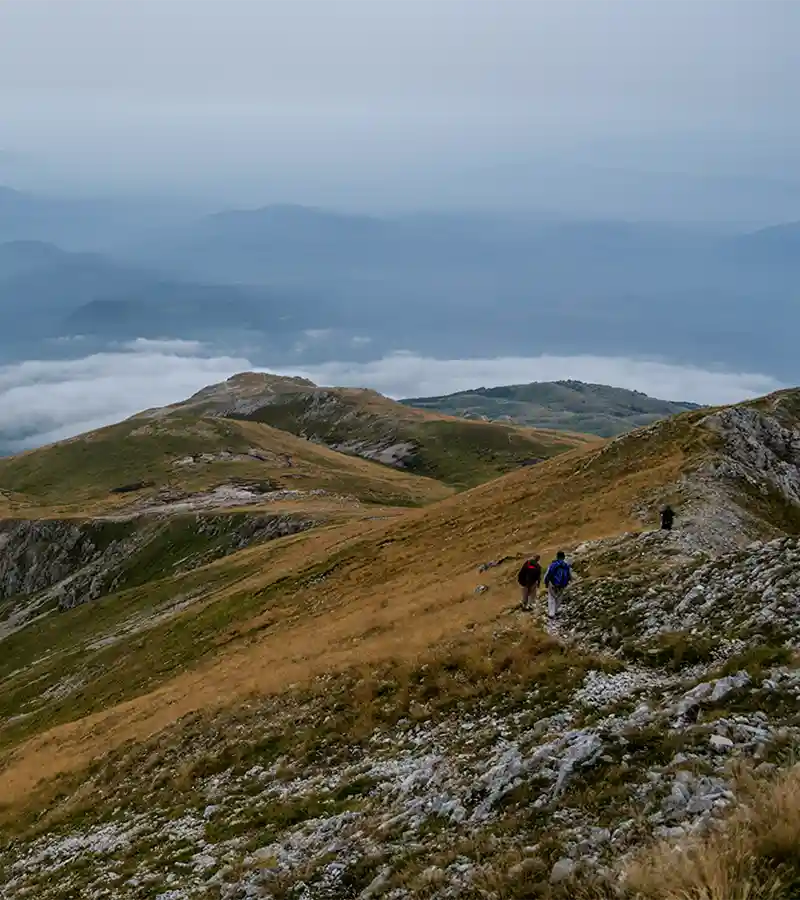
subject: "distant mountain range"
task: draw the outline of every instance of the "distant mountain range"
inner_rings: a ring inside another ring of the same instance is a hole
[[[85,332],[116,340],[144,336],[206,338],[224,329],[257,331],[271,365],[301,361],[291,349],[304,329],[336,331],[369,336],[371,354],[382,355],[402,348],[446,358],[595,354],[607,356],[658,355],[675,361],[768,373],[786,382],[798,380],[795,336],[800,330],[800,225],[789,223],[741,235],[645,222],[543,220],[521,214],[451,213],[380,217],[285,205],[191,217],[176,212],[160,217],[135,208],[97,202],[48,201],[4,189],[0,198],[0,300],[1,350],[21,335],[50,337]],[[343,359],[347,344],[318,350],[327,359]]]
[[[19,241],[0,244],[0,328],[5,341],[34,336],[45,338],[78,334],[113,339],[170,337],[205,338],[229,327],[276,333],[302,329],[316,320],[310,315],[302,321],[302,303],[298,290],[192,282],[129,263],[120,262],[99,253],[67,252],[52,244],[38,241]]]
[[[640,392],[603,385],[566,380],[474,389],[443,396],[401,400],[405,405],[473,419],[513,422],[539,428],[549,428],[593,434],[603,437],[611,437],[668,416],[701,408],[695,403],[658,400]]]

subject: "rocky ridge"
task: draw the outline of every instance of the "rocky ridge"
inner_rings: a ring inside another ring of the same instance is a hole
[[[160,900],[404,898],[626,898],[626,866],[655,839],[683,843],[718,827],[738,801],[743,770],[765,780],[792,765],[800,739],[800,541],[791,530],[800,495],[800,431],[785,410],[792,397],[777,395],[765,404],[694,415],[693,427],[711,446],[671,487],[681,500],[676,531],[627,533],[570,548],[577,577],[551,636],[544,636],[533,618],[512,608],[497,621],[490,641],[472,661],[426,662],[403,677],[392,672],[324,678],[312,691],[253,702],[239,720],[182,725],[143,748],[127,750],[87,776],[72,819],[68,799],[39,830],[0,849],[0,867],[7,897],[156,898]],[[475,593],[516,595],[517,559],[475,560]],[[586,467],[627,452],[632,459],[670,423],[660,423],[608,444],[587,458]],[[643,515],[665,496],[643,498]]]

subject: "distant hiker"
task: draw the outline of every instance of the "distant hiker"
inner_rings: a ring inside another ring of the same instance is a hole
[[[671,507],[668,505],[662,509],[660,514],[661,520],[661,529],[669,531],[672,530],[675,514]]]
[[[561,599],[571,579],[571,567],[566,561],[564,551],[558,551],[556,558],[550,565],[545,576],[544,583],[548,590],[548,615],[551,620],[557,616]]]
[[[539,555],[535,555],[524,563],[518,574],[518,582],[522,589],[522,610],[533,610],[541,582],[542,572]]]

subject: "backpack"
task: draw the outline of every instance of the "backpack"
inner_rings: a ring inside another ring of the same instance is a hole
[[[551,566],[549,572],[549,581],[552,586],[556,588],[565,588],[569,583],[571,575],[569,565],[564,560],[556,560]]]
[[[531,575],[538,569],[539,579],[541,578],[541,568],[539,564],[529,560],[523,565],[518,574],[518,583],[523,587],[528,587],[531,583]]]

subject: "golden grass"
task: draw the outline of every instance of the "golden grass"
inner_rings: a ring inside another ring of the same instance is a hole
[[[562,546],[642,527],[632,516],[632,508],[644,496],[674,484],[704,445],[685,416],[672,426],[604,449],[577,450],[389,521],[355,521],[337,528],[311,532],[248,549],[208,567],[210,576],[217,567],[236,566],[242,577],[204,602],[236,604],[236,596],[264,591],[284,577],[334,559],[332,571],[318,584],[295,584],[261,615],[234,624],[225,639],[225,653],[195,666],[148,693],[31,738],[0,760],[0,794],[10,802],[23,798],[41,779],[79,768],[126,741],[144,739],[190,712],[225,707],[252,693],[277,693],[326,673],[344,671],[355,665],[379,666],[390,660],[411,659],[468,631],[487,634],[517,606],[516,558],[534,549],[546,557]],[[478,564],[507,555],[511,562],[478,575]],[[490,590],[475,595],[479,582]]]
[[[559,708],[591,668],[616,668],[617,662],[570,649],[542,631],[527,615],[516,628],[460,637],[414,656],[406,654],[374,665],[360,661],[334,675],[328,674],[284,692],[279,698],[248,695],[220,709],[211,708],[185,718],[142,741],[126,743],[91,761],[88,769],[38,783],[26,797],[0,797],[0,834],[22,834],[35,818],[37,833],[92,810],[97,813],[98,803],[151,802],[154,782],[166,803],[191,791],[196,779],[222,767],[248,768],[266,745],[279,745],[291,760],[326,759],[345,748],[349,752],[378,728],[391,726],[401,719],[426,719],[472,703],[488,703],[494,708],[519,704],[535,684],[541,709]]]
[[[636,862],[626,874],[626,886],[629,896],[643,900],[793,900],[800,895],[800,767],[796,766],[773,783],[749,779],[744,786],[743,804],[725,821],[723,829],[683,846],[661,844]]]
[[[154,496],[161,488],[194,493],[236,480],[271,483],[275,489],[307,491],[322,490],[347,496],[352,505],[353,500],[388,505],[423,505],[451,495],[454,490],[433,479],[417,476],[357,457],[344,455],[264,424],[217,419],[169,420],[133,420],[0,461],[0,514],[6,517],[43,518],[85,517],[124,513],[130,506]],[[224,449],[244,455],[250,447],[259,451],[263,459],[221,460],[189,466],[175,465],[187,453],[218,453]],[[153,486],[128,494],[110,494],[112,487],[141,481],[153,481]]]

